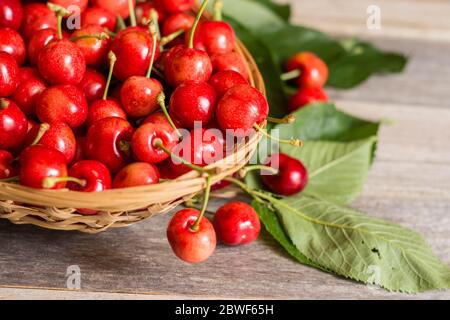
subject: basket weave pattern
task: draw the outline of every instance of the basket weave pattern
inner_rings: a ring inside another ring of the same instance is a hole
[[[98,193],[85,193],[66,190],[38,190],[11,183],[0,183],[0,218],[7,219],[16,224],[31,224],[50,229],[65,230],[76,230],[87,233],[98,233],[112,227],[123,227],[150,217],[156,214],[164,213],[169,211],[181,203],[191,198],[205,188],[206,180],[200,173],[192,171],[177,179],[153,185],[123,189],[113,189]],[[239,170],[248,162],[255,151],[261,138],[261,133],[256,133],[236,148],[233,154],[207,167],[210,171],[214,173],[211,177],[213,184],[217,182]],[[245,47],[238,41],[236,50],[244,59],[248,67],[250,78],[250,83],[265,94],[265,89],[262,77],[252,57]],[[101,211],[97,215],[85,216],[78,214],[75,208],[91,209]]]

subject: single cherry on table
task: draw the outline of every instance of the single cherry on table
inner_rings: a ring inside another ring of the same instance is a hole
[[[306,88],[301,88],[289,99],[288,104],[288,108],[289,112],[293,112],[311,103],[320,102],[325,102],[329,99],[326,93],[322,88],[318,87],[304,87]]]

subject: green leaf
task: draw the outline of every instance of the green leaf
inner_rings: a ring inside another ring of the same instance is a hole
[[[377,140],[373,137],[367,139],[349,142],[310,141],[306,143],[304,147],[298,148],[286,145],[281,145],[281,151],[301,161],[308,168],[309,180],[307,187],[303,192],[338,204],[349,204],[360,194],[366,181],[370,167],[372,155],[372,150],[376,141]]]
[[[264,5],[270,9],[285,21],[288,22],[290,18],[291,14],[291,6],[288,4],[277,4],[270,0],[254,0],[252,1],[257,1]]]
[[[370,217],[352,209],[346,208],[321,200],[305,196],[291,197],[280,200],[265,193],[256,193],[270,203],[276,209],[284,227],[286,233],[300,252],[313,262],[339,275],[359,281],[374,284],[392,291],[414,293],[436,289],[450,289],[450,268],[440,261],[420,235],[413,231],[383,220]]]

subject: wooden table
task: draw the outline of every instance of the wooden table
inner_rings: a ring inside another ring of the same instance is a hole
[[[293,2],[295,9],[294,20],[339,35],[356,35],[373,41],[382,48],[402,51],[410,56],[411,60],[405,73],[395,76],[374,78],[353,91],[330,92],[341,108],[355,114],[372,119],[387,118],[393,120],[393,124],[382,126],[378,156],[363,194],[353,206],[376,216],[391,220],[421,232],[444,262],[450,263],[450,19],[450,0],[378,0],[383,20],[381,31],[371,31],[366,28],[366,8],[373,2],[369,0],[298,0]],[[166,242],[165,231],[169,216],[160,216],[125,229],[113,230],[95,236],[76,233],[49,231],[30,226],[15,226],[6,221],[0,221],[0,298],[48,298],[67,299],[90,298],[136,299],[229,298],[390,298],[450,298],[450,292],[433,292],[412,296],[390,293],[346,280],[301,265],[292,260],[265,232],[254,245],[237,248],[219,247],[215,255],[206,263],[195,267],[184,264],[174,257]],[[81,268],[81,290],[71,291],[66,288],[66,269],[73,264]]]

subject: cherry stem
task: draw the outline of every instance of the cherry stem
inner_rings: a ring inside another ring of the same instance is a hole
[[[271,167],[264,165],[251,165],[243,168],[239,171],[239,175],[242,179],[243,178],[247,175],[248,172],[259,170],[262,170],[269,171],[273,174],[279,173],[278,172],[278,170],[272,167]]]
[[[293,145],[294,146],[299,147],[303,146],[303,142],[302,140],[293,138],[288,140],[289,139],[281,139],[274,137],[268,133],[267,133],[265,129],[261,128],[259,125],[255,124],[254,123],[254,128],[259,132],[260,132],[265,136],[270,139],[276,141],[280,143]]]
[[[13,176],[13,177],[2,179],[0,179],[0,182],[6,183],[13,182],[18,182],[20,178],[19,176]]]
[[[117,20],[117,31],[120,31],[126,29],[126,25],[124,20],[123,19],[119,14],[116,18]]]
[[[156,138],[153,142],[153,146],[162,150],[167,154],[184,165],[195,171],[199,172],[200,173],[207,173],[207,171],[203,168],[199,166],[193,164],[173,153],[167,148],[164,146],[163,142],[160,138]]]
[[[148,78],[150,78],[154,63],[155,59],[157,44],[158,35],[157,34],[155,22],[152,20],[149,25],[149,30],[151,34],[152,40],[152,49],[149,67],[147,71],[146,76]]]
[[[198,12],[193,25],[190,31],[188,48],[193,49],[194,47],[194,40],[195,32],[199,23],[200,20],[205,10],[208,3],[208,0],[204,0]]]
[[[185,33],[185,31],[184,29],[180,29],[166,36],[161,38],[160,43],[161,46],[167,45],[169,43],[184,33]]]
[[[214,11],[214,15],[213,17],[215,21],[222,21],[222,14],[223,4],[221,0],[216,0],[214,1],[214,5],[213,9]]]
[[[86,180],[73,177],[48,177],[43,180],[43,188],[48,189],[50,189],[54,187],[57,183],[64,182],[73,182],[78,184],[83,187],[86,186]]]
[[[153,67],[152,72],[156,74],[156,75],[162,79],[164,79],[164,74],[155,67]]]
[[[110,38],[110,37],[106,32],[102,32],[100,33],[96,33],[88,35],[84,35],[70,38],[69,40],[73,42],[84,39],[95,38],[99,40],[105,40]]]
[[[158,13],[155,9],[151,9],[150,12],[150,21],[153,22],[155,30],[156,36],[157,34],[157,38],[158,42],[161,38],[161,35],[159,25],[159,21],[158,23],[159,17]]]
[[[47,131],[49,130],[50,126],[48,123],[43,123],[39,125],[39,130],[36,136],[32,142],[31,145],[35,145],[38,144]]]
[[[128,5],[130,21],[132,27],[133,27],[137,26],[136,17],[134,7],[133,0],[128,0]]]
[[[127,154],[129,154],[131,149],[131,143],[129,141],[121,140],[119,143],[119,150]]]
[[[267,198],[267,197],[264,193],[260,192],[257,191],[247,186],[246,184],[239,180],[235,178],[231,177],[225,177],[224,180],[228,181],[236,185],[251,196],[256,200],[260,202],[265,202],[260,198],[266,196],[266,200]]]
[[[175,131],[180,138],[182,136],[178,129],[175,125],[168,112],[165,103],[165,96],[164,92],[163,92],[159,94],[157,98],[157,101],[161,108],[164,114],[170,125]]]
[[[63,39],[62,32],[62,19],[66,16],[70,15],[69,11],[63,7],[50,2],[48,4],[47,2],[47,7],[52,11],[54,12],[57,18],[57,36],[59,40]]]
[[[295,115],[290,114],[286,116],[280,119],[280,118],[269,117],[266,119],[270,122],[278,124],[289,124],[295,122],[296,118]]]
[[[5,109],[9,106],[9,102],[6,99],[0,98],[0,109]]]
[[[105,88],[102,99],[106,101],[107,97],[111,81],[114,67],[115,63],[117,59],[115,54],[113,53],[115,52],[110,51],[108,54],[108,56],[110,64],[107,80],[105,87]]]
[[[283,81],[287,81],[292,80],[298,78],[301,74],[301,70],[299,69],[294,69],[294,70],[284,73],[280,76],[280,79]]]
[[[198,217],[194,223],[189,229],[193,232],[197,232],[199,231],[199,227],[201,220],[206,212],[207,210],[209,200],[210,196],[211,186],[211,178],[209,174],[207,174],[206,177],[206,185],[201,211]]]

